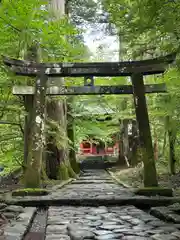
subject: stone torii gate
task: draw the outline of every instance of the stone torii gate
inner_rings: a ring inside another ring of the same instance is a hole
[[[36,100],[34,103],[34,107],[36,108],[35,125],[37,131],[41,136],[36,135],[34,141],[36,152],[39,158],[39,165],[41,165],[43,144],[44,140],[43,134],[44,128],[45,110],[44,106],[46,93],[50,95],[69,95],[92,94],[133,94],[137,121],[138,124],[141,147],[143,151],[144,173],[144,186],[158,186],[157,179],[152,179],[151,174],[156,177],[156,170],[154,160],[153,148],[148,115],[145,96],[145,93],[162,92],[166,92],[165,86],[161,84],[159,85],[144,85],[143,79],[143,75],[163,74],[168,65],[172,63],[175,60],[176,54],[170,54],[166,56],[148,60],[124,62],[82,63],[36,63],[4,57],[4,64],[10,67],[11,70],[17,75],[35,77],[37,77],[35,88],[29,87],[14,87],[13,93],[17,95],[31,95],[35,94]],[[59,77],[85,77],[86,80],[90,78],[90,85],[86,84],[82,87],[58,87],[54,86],[47,89],[47,81],[48,77]],[[93,76],[110,76],[130,76],[131,78],[132,86],[93,86]]]

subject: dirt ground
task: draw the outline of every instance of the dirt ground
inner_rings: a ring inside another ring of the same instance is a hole
[[[131,187],[136,188],[143,187],[143,170],[142,165],[140,165],[134,168],[126,168],[122,169],[115,167],[117,168],[112,168],[111,171],[120,181]],[[173,188],[174,192],[174,194],[180,196],[180,172],[179,172],[172,176],[170,176],[167,170],[157,169],[158,176],[158,180],[159,186]]]

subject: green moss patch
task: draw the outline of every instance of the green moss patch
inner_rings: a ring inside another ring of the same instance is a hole
[[[28,188],[24,189],[18,189],[12,192],[12,196],[41,196],[48,195],[49,193],[49,191],[45,189],[33,188]]]
[[[173,195],[173,190],[170,188],[153,187],[152,187],[147,187],[143,188],[140,188],[134,191],[134,193],[138,195],[149,196],[161,196],[172,197]]]
[[[58,170],[58,180],[68,180],[69,179],[69,175],[67,165],[66,167],[65,163],[61,162],[61,163]]]

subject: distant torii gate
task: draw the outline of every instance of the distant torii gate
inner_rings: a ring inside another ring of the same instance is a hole
[[[37,112],[36,121],[40,115],[40,123],[44,116],[45,110],[42,106],[42,104],[45,100],[46,93],[50,95],[65,95],[100,94],[129,94],[133,93],[136,114],[136,118],[138,123],[141,146],[143,150],[143,157],[145,174],[144,183],[145,186],[157,186],[157,179],[152,179],[150,173],[155,177],[156,170],[154,160],[152,142],[148,114],[146,104],[145,93],[166,92],[165,86],[161,84],[159,85],[151,85],[145,86],[143,80],[143,75],[147,75],[160,74],[164,72],[169,64],[170,64],[175,60],[176,54],[168,54],[170,55],[149,60],[119,62],[87,63],[37,63],[13,59],[4,57],[4,63],[17,75],[34,77],[38,77],[35,89],[31,87],[14,87],[13,93],[19,95],[32,95],[36,93],[38,104],[36,104]],[[86,82],[85,87],[57,87],[47,88],[47,84],[46,84],[48,77],[85,77],[86,80],[90,78],[90,86],[88,86],[88,82]],[[132,86],[93,86],[93,76],[101,76],[99,77],[108,76],[130,76],[131,78]]]

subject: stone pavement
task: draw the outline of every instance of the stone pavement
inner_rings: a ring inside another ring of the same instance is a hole
[[[53,187],[50,194],[43,196],[33,196],[19,197],[7,198],[6,201],[9,204],[14,204],[28,207],[35,206],[43,207],[48,206],[69,206],[67,205],[76,206],[98,206],[105,205],[103,206],[118,205],[132,205],[140,207],[143,205],[146,207],[153,206],[163,206],[172,204],[175,202],[180,201],[180,198],[172,198],[168,197],[156,196],[150,198],[145,196],[141,196],[135,195],[133,191],[121,185],[116,183],[105,170],[89,170],[80,176],[78,180],[75,180],[68,184],[63,187],[58,185]]]
[[[48,211],[48,216],[46,232],[46,240],[81,240],[85,239],[108,240],[122,239],[127,240],[133,239],[138,240],[149,239],[162,240],[175,240],[180,239],[180,225],[176,224],[166,223],[133,206],[114,206],[110,207],[104,206],[93,207],[79,206],[69,206],[53,207],[51,206]],[[104,170],[100,170],[96,171],[92,171],[86,172],[76,181],[62,189],[52,194],[54,198],[58,197],[66,199],[82,199],[86,198],[93,199],[113,199],[124,196],[133,197],[134,194],[127,189],[115,183],[109,175]]]
[[[40,209],[37,210],[34,206],[23,208],[19,206],[8,206],[2,204],[2,208],[8,211],[3,210],[3,215],[6,211],[6,217],[12,215],[12,211],[16,212],[14,219],[8,224],[4,226],[0,226],[0,240],[76,240],[86,240],[90,239],[99,240],[115,240],[117,239],[128,240],[132,239],[137,240],[149,239],[160,240],[176,240],[180,239],[180,204],[175,204],[170,207],[154,207],[150,209],[151,216],[148,212],[143,211],[130,204],[121,206],[118,201],[113,201],[110,206],[106,199],[113,200],[123,197],[133,199],[134,205],[134,193],[120,185],[115,183],[105,170],[92,170],[86,172],[80,176],[80,178],[61,189],[57,189],[47,196],[39,197]],[[43,210],[42,203],[47,197],[50,199],[63,199],[64,203],[56,201],[57,205],[51,205]],[[35,197],[26,199],[33,206],[32,202]],[[91,200],[98,203],[91,205]],[[78,199],[78,204],[72,204]],[[169,222],[162,221],[158,218],[169,221]],[[33,218],[33,224],[30,223]],[[86,198],[86,202],[82,201]]]
[[[100,199],[113,200],[120,197],[130,197],[135,195],[126,188],[115,183],[105,170],[90,170],[92,171],[87,171],[77,180],[68,185],[67,185],[62,189],[57,190],[57,191],[52,193],[52,195],[48,196],[54,199],[60,199],[58,198],[65,199],[96,199],[96,200]]]
[[[175,240],[180,239],[180,225],[176,225],[163,222],[139,209],[135,208],[134,206],[108,207],[101,206],[96,208],[94,207],[76,207],[69,206],[65,207],[50,207],[48,211],[48,218],[46,232],[46,240],[81,240],[86,239],[109,240],[121,239],[126,240],[134,239],[135,240],[153,239],[158,240]]]
[[[1,204],[0,205],[0,220],[2,220],[3,219],[2,216],[9,222],[3,223],[0,221],[0,240],[19,240],[23,239],[24,235],[26,232],[28,228],[31,223],[31,221],[35,215],[36,209],[35,207],[28,207],[24,208],[20,206],[5,206],[3,203]],[[6,208],[2,207],[4,205],[5,207]]]

